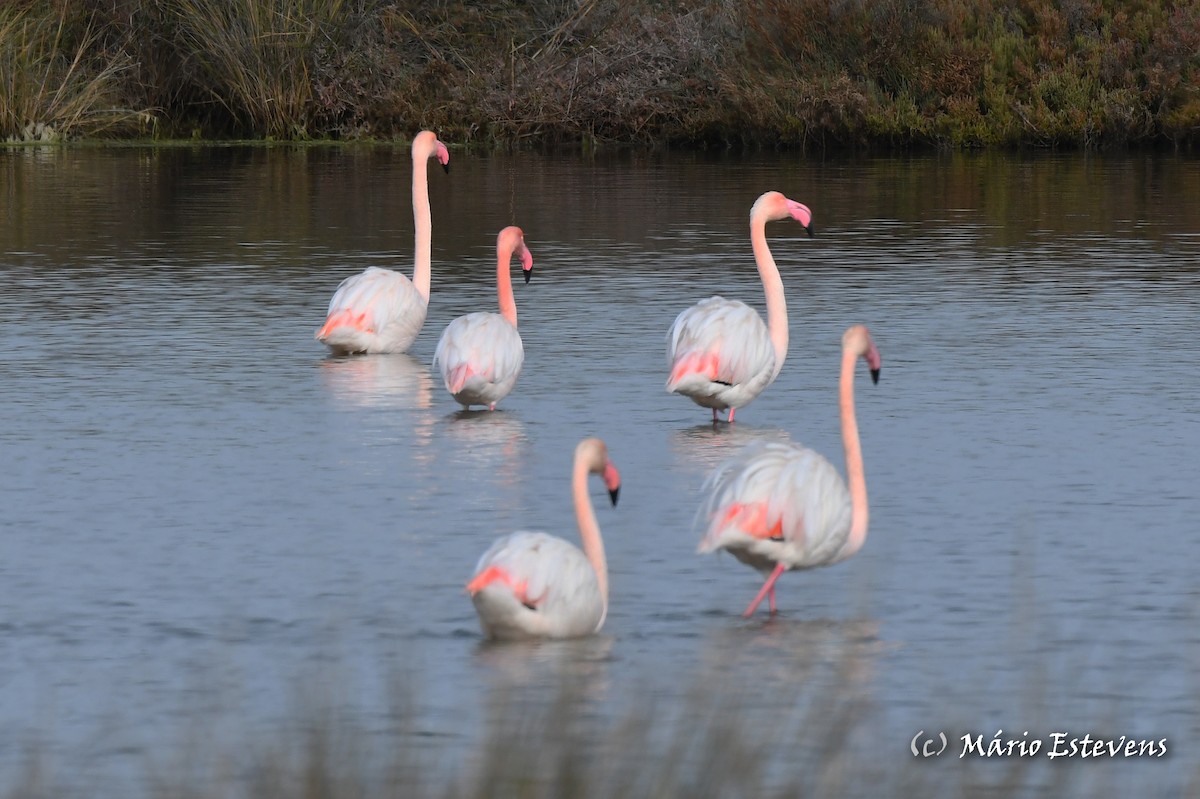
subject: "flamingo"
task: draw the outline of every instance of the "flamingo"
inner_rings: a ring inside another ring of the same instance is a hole
[[[812,214],[808,207],[772,190],[759,196],[750,213],[750,238],[758,270],[764,286],[767,309],[766,325],[757,312],[741,301],[715,296],[700,302],[678,314],[667,335],[670,371],[665,390],[687,396],[699,405],[712,409],[714,423],[718,420],[718,410],[728,409],[728,421],[733,423],[735,410],[749,403],[777,377],[787,354],[788,326],[785,296],[779,273],[766,241],[765,222],[791,218],[799,222],[812,237]]]
[[[512,390],[523,364],[523,344],[517,328],[517,314],[510,276],[510,266],[514,253],[521,258],[525,281],[529,282],[533,267],[533,259],[524,241],[523,232],[519,227],[509,226],[500,231],[497,238],[497,289],[500,313],[476,312],[455,318],[445,329],[436,348],[433,363],[439,367],[447,391],[467,410],[472,405],[487,405],[490,410]]]
[[[519,531],[500,538],[482,556],[466,588],[475,606],[485,636],[500,639],[581,637],[598,632],[606,617],[608,601],[608,575],[603,543],[587,486],[589,473],[601,474],[613,505],[617,503],[620,485],[619,472],[609,459],[606,444],[598,438],[585,438],[575,448],[572,483],[575,510],[583,551],[565,540],[542,532]]]
[[[332,297],[324,323],[314,336],[336,354],[405,352],[412,343],[425,321],[430,290],[431,252],[431,221],[426,168],[429,158],[434,157],[449,172],[449,154],[446,147],[432,131],[425,130],[417,134],[412,143],[413,176],[412,181],[412,199],[415,233],[414,272],[411,280],[395,270],[372,267],[341,282]]]
[[[864,545],[868,527],[868,501],[858,429],[855,414],[853,387],[855,366],[859,357],[867,362],[873,382],[878,382],[882,360],[866,326],[854,325],[843,334],[839,387],[841,421],[848,485],[826,459],[813,450],[784,442],[755,442],[711,473],[704,487],[710,494],[701,511],[708,525],[698,550],[703,554],[724,548],[744,563],[768,575],[762,587],[743,615],[751,617],[765,596],[769,598],[770,614],[776,613],[775,582],[784,571],[831,565],[852,556]]]

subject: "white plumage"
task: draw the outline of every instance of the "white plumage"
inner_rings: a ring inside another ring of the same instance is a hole
[[[708,523],[698,551],[704,554],[725,548],[739,560],[763,572],[769,572],[780,562],[792,570],[832,564],[837,561],[850,531],[851,505],[850,493],[838,471],[819,453],[796,444],[777,442],[754,442],[712,472],[703,487],[708,496],[701,513]]]
[[[594,569],[580,548],[562,539],[543,532],[519,531],[500,538],[486,551],[477,564],[475,574],[484,574],[490,569],[498,569],[509,575],[516,575],[515,584],[499,579],[492,581],[472,596],[484,630],[490,637],[504,639],[531,637],[565,638],[582,636],[596,632],[602,625],[607,612]]]
[[[418,334],[426,318],[427,304],[408,277],[393,270],[370,266],[364,272],[347,278],[340,283],[329,304],[326,323],[317,335],[318,339],[336,353],[397,353],[406,351]]]
[[[714,296],[686,309],[677,316],[668,333],[668,361],[672,369],[672,380],[668,384],[669,390],[689,397],[698,405],[716,410],[745,406],[774,379],[775,358],[767,327],[758,312],[743,302]]]

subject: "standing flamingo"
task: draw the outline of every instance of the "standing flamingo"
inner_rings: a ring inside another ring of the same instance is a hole
[[[717,411],[728,409],[728,421],[733,422],[735,409],[749,403],[777,377],[787,355],[788,329],[786,302],[781,278],[766,241],[765,222],[791,218],[799,221],[812,237],[811,211],[803,204],[790,200],[779,192],[769,191],[759,197],[750,211],[750,237],[757,266],[766,294],[767,324],[763,323],[759,314],[743,302],[715,296],[700,302],[678,314],[667,335],[670,372],[665,389],[690,397],[696,404],[712,409],[714,423],[718,420]]]
[[[619,473],[609,459],[605,443],[596,437],[582,440],[575,449],[572,482],[575,512],[584,551],[563,539],[540,532],[519,531],[498,539],[482,556],[466,589],[470,593],[485,636],[498,639],[579,637],[596,633],[605,621],[608,601],[608,575],[603,543],[587,487],[589,473],[601,474],[615,507],[620,487]]]
[[[756,441],[712,473],[704,486],[711,492],[703,510],[708,526],[698,551],[705,553],[720,549],[728,550],[739,560],[768,575],[763,586],[743,615],[750,617],[767,595],[771,614],[776,613],[775,582],[784,571],[830,565],[854,555],[865,542],[868,526],[868,499],[853,395],[854,369],[859,356],[867,362],[873,382],[878,382],[882,360],[865,326],[854,325],[845,332],[839,386],[841,419],[848,485],[829,462],[814,451],[788,443]]]
[[[431,270],[431,217],[426,170],[428,159],[435,156],[445,171],[449,172],[449,154],[446,147],[431,130],[418,133],[412,144],[412,199],[415,233],[414,269],[412,281],[397,271],[373,267],[342,281],[331,298],[325,322],[314,336],[337,354],[405,352],[424,324],[429,299]]]
[[[526,284],[530,279],[533,267],[532,256],[525,244],[522,229],[510,225],[499,232],[497,239],[497,289],[500,313],[477,312],[458,317],[447,326],[440,339],[434,355],[434,364],[439,367],[447,391],[467,410],[472,405],[486,405],[493,411],[495,404],[512,390],[523,364],[523,344],[517,328],[517,314],[510,274],[511,261],[514,253],[520,256]]]

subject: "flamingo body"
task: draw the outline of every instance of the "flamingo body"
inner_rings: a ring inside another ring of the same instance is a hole
[[[415,339],[426,318],[427,304],[408,277],[394,270],[370,266],[364,272],[347,278],[340,283],[330,302],[325,323],[315,337],[335,352],[346,354],[355,353],[394,353],[406,351]]]
[[[773,380],[775,358],[767,328],[759,313],[743,302],[714,296],[686,309],[678,315],[669,332],[668,357],[672,370],[666,390],[685,395],[703,407],[720,410],[745,406]]]
[[[509,225],[497,235],[497,291],[500,313],[476,312],[456,318],[445,329],[435,350],[434,363],[440,370],[447,391],[465,408],[475,405],[486,405],[493,411],[497,402],[511,392],[523,364],[523,345],[517,327],[517,311],[511,283],[510,270],[513,254],[520,257],[527,284],[533,269],[533,258],[525,244],[522,229]]]
[[[777,377],[787,355],[788,329],[786,302],[779,272],[766,241],[765,222],[790,218],[800,222],[812,236],[812,213],[807,207],[771,190],[756,200],[750,212],[750,238],[766,299],[767,322],[745,303],[716,296],[702,301],[678,314],[667,335],[667,357],[670,371],[665,390],[686,396],[703,407],[712,409],[714,422],[719,410],[729,410],[728,420],[732,422],[735,410],[751,402]]]
[[[788,569],[804,569],[838,562],[851,527],[851,497],[842,476],[822,455],[808,448],[785,442],[755,442],[716,469],[707,481],[709,524],[698,551],[705,553],[725,549],[742,562],[768,574],[780,562]]]
[[[422,131],[414,137],[412,145],[412,200],[414,220],[414,267],[412,280],[395,270],[369,266],[363,273],[344,279],[337,288],[328,306],[326,319],[314,337],[336,354],[398,353],[406,351],[415,339],[425,321],[429,297],[431,273],[431,215],[428,193],[427,162],[434,157],[449,171],[449,152],[432,131]]]
[[[475,312],[457,318],[448,325],[439,341],[434,357],[434,363],[439,367],[446,388],[456,401],[465,407],[473,405],[486,405],[492,408],[513,389],[523,364],[523,344],[517,329],[498,313]]]
[[[704,484],[708,497],[700,512],[706,528],[698,549],[702,554],[725,549],[741,562],[769,575],[744,615],[751,616],[765,597],[770,599],[770,613],[775,614],[775,582],[784,571],[832,565],[856,553],[866,541],[869,517],[865,477],[853,396],[854,367],[860,357],[868,363],[872,379],[877,382],[881,368],[881,357],[864,325],[854,325],[843,334],[839,400],[847,476],[846,481],[819,452],[785,442],[754,442],[714,470]]]
[[[540,532],[519,531],[500,538],[483,554],[476,568],[476,575],[483,575],[482,585],[471,597],[487,637],[503,639],[534,637],[561,638],[585,636],[599,630],[605,615],[605,605],[593,567],[579,548],[563,539]]]
[[[588,474],[600,474],[615,506],[620,486],[620,475],[608,457],[606,445],[599,439],[587,438],[576,446],[572,474],[572,490],[582,550],[567,541],[541,532],[520,531],[501,537],[483,554],[467,587],[486,637],[501,639],[542,638],[569,638],[593,634],[601,628],[606,617],[608,598],[608,574],[602,539],[588,492]]]

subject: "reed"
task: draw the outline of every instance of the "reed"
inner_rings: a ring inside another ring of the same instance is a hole
[[[346,11],[345,0],[164,0],[168,18],[173,20],[178,43],[187,55],[196,94],[203,101],[221,106],[246,133],[260,138],[308,138],[314,113],[315,75],[326,52],[345,44],[337,40]]]
[[[125,82],[133,66],[125,53],[105,51],[101,46],[101,32],[88,17],[81,22],[72,19],[66,4],[52,14],[34,6],[24,7],[13,5],[0,7],[0,139],[24,142],[50,142],[72,137],[108,135],[143,135],[154,127],[155,117],[151,109],[133,109],[126,106]]]
[[[86,795],[118,795],[131,799],[374,799],[378,798],[615,799],[626,797],[686,797],[690,799],[938,796],[997,799],[1193,795],[1200,778],[1196,763],[1182,755],[1187,743],[1171,740],[1175,757],[1052,761],[1044,757],[960,757],[960,733],[951,733],[950,750],[939,758],[910,757],[908,731],[895,737],[871,694],[871,676],[855,646],[841,652],[780,649],[790,657],[748,681],[731,663],[702,671],[681,696],[664,697],[648,685],[613,696],[611,685],[599,694],[586,678],[590,667],[570,658],[527,682],[495,682],[477,716],[457,717],[453,735],[427,733],[440,725],[427,721],[412,698],[419,695],[417,683],[398,682],[387,725],[366,725],[324,681],[297,686],[295,713],[272,732],[191,729],[175,750],[150,752],[141,789],[89,781]],[[1026,690],[1005,713],[1035,729],[1054,729],[1055,696],[1068,696],[1081,667],[1040,661],[1026,667]],[[75,771],[61,769],[33,748],[26,770],[0,792],[7,799],[73,796]],[[1114,706],[1094,708],[1095,722],[1110,730],[1137,730],[1139,720]],[[538,672],[537,653],[523,650],[513,656],[528,672]],[[990,739],[995,728],[975,731]]]

